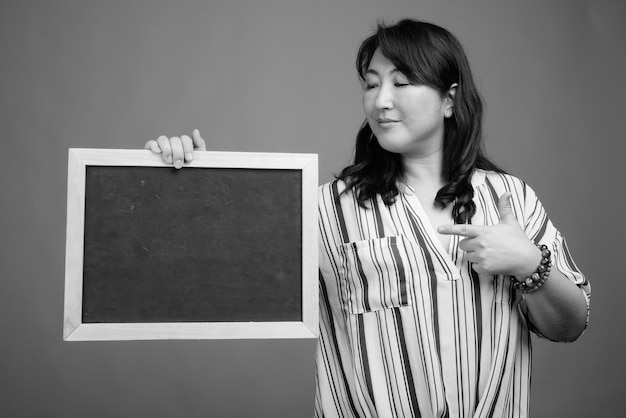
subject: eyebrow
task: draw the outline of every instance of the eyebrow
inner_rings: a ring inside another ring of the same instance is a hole
[[[365,73],[366,74],[371,74],[379,76],[380,75],[376,70],[368,68]],[[390,72],[390,74],[402,73],[398,70],[398,69],[394,67]]]

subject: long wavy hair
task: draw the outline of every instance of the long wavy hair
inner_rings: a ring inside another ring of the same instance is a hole
[[[484,152],[482,131],[483,103],[474,83],[467,57],[461,44],[449,31],[434,24],[407,19],[390,26],[379,23],[375,33],[363,41],[358,51],[356,65],[361,82],[365,82],[365,75],[374,53],[378,49],[413,84],[427,85],[437,90],[443,96],[453,84],[457,84],[452,117],[444,119],[443,163],[442,174],[447,183],[438,191],[434,204],[442,209],[453,203],[452,215],[456,223],[468,223],[475,212],[471,176],[476,168],[504,172],[487,158]],[[361,206],[367,208],[367,202],[379,193],[386,205],[392,204],[399,193],[398,182],[404,180],[404,168],[400,155],[383,149],[365,120],[357,135],[353,164],[343,169],[337,177],[345,182],[348,190],[352,190]]]

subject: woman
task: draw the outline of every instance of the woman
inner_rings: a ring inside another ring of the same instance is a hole
[[[343,170],[336,180],[320,187],[319,203],[320,285],[320,333],[316,362],[317,377],[316,416],[333,417],[492,417],[523,417],[528,414],[531,352],[529,330],[555,341],[573,341],[586,327],[590,286],[573,262],[563,238],[550,221],[532,189],[520,180],[501,171],[482,152],[482,105],[463,49],[455,37],[439,26],[407,19],[390,26],[379,25],[377,32],[362,43],[357,58],[357,69],[363,85],[363,104],[366,120],[358,133],[354,163]],[[193,157],[193,149],[206,149],[196,130],[191,137],[160,138],[145,145],[179,168]]]

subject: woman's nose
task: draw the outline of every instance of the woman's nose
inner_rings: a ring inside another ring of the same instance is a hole
[[[375,106],[379,109],[389,109],[393,107],[393,95],[389,87],[384,84],[379,87],[375,102]]]

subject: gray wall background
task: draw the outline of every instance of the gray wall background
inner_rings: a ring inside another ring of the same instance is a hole
[[[515,1],[292,0],[134,1],[66,1],[3,0],[0,6],[0,95],[1,163],[0,344],[0,415],[8,417],[228,417],[247,416],[298,417],[311,415],[314,388],[313,341],[224,341],[62,342],[67,156],[68,147],[137,148],[160,134],[179,135],[198,127],[213,150],[315,152],[320,154],[320,181],[327,181],[350,160],[355,133],[362,120],[360,90],[353,64],[356,48],[379,18],[415,17],[433,21],[453,31],[465,44],[487,104],[486,137],[491,157],[532,185],[566,237],[577,262],[593,283],[591,327],[575,344],[553,344],[535,339],[532,413],[536,417],[610,416],[623,405],[625,360],[623,354],[626,286],[617,262],[623,250],[625,94],[626,7],[622,1],[547,0]]]

